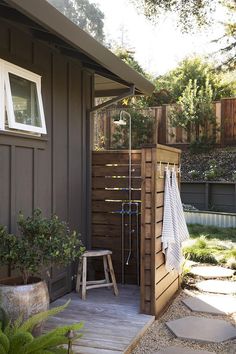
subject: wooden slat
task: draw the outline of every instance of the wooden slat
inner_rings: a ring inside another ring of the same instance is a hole
[[[128,153],[116,152],[114,151],[110,153],[104,152],[93,152],[92,157],[92,164],[95,165],[115,164],[128,164],[129,162],[129,155]],[[141,163],[141,152],[135,152],[137,153],[132,153],[132,164],[137,164]]]
[[[129,173],[129,169],[128,165],[126,166],[93,166],[92,171],[92,175],[95,176],[124,176],[128,177]],[[141,176],[141,170],[140,165],[133,165],[132,168],[132,176]]]
[[[98,177],[94,177],[92,180],[92,188],[95,189],[114,188],[128,188],[129,186],[129,181],[128,177],[124,178],[110,178]],[[132,188],[141,188],[141,178],[133,178],[132,181]]]
[[[121,214],[115,214],[99,212],[94,212],[92,215],[92,223],[95,224],[117,225],[121,226],[122,218]],[[136,227],[136,215],[132,215],[131,220],[133,228],[134,227]],[[124,220],[126,221],[128,218],[128,216],[126,215]]]
[[[158,316],[161,314],[170,301],[173,296],[175,295],[179,288],[179,282],[177,278],[166,290],[156,301],[156,311]]]
[[[129,196],[129,192],[128,191],[116,190],[107,190],[101,189],[103,190],[93,190],[92,193],[92,200],[124,200],[124,201],[128,200]],[[132,190],[131,195],[132,200],[141,200],[141,191]]]
[[[121,228],[119,225],[100,225],[96,224],[95,226],[93,223],[92,227],[92,231],[93,235],[112,236],[120,238]]]
[[[179,161],[179,150],[158,145],[157,149],[143,149],[142,160],[142,212],[141,219],[142,217],[141,256],[142,261],[141,266],[142,277],[141,288],[141,309],[147,313],[154,313],[157,317],[178,288],[178,274],[174,272],[168,273],[165,268],[165,258],[162,249],[162,244],[161,240],[164,203],[164,185],[165,181],[164,176],[165,166],[175,164],[177,168]]]
[[[71,293],[64,297],[53,303],[53,307],[62,305],[71,297],[71,301],[66,310],[49,319],[45,325],[45,332],[59,326],[57,325],[67,325],[81,321],[84,323],[84,328],[82,329],[83,337],[73,343],[73,349],[75,353],[88,354],[128,354],[143,333],[154,321],[154,317],[139,314],[139,291],[138,287],[132,286],[119,288],[119,296],[115,297],[112,291],[107,289],[93,289],[88,291],[86,301],[82,301],[79,295],[75,293]]]

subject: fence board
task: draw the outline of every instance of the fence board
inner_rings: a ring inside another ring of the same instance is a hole
[[[176,165],[176,169],[179,166],[180,154],[179,150],[168,147],[157,145],[157,147],[151,148],[146,148],[142,149],[142,186],[141,197],[142,201],[141,220],[141,307],[141,311],[150,314],[157,316],[161,313],[172,297],[177,292],[179,285],[179,278],[177,272],[167,272],[165,268],[165,258],[162,249],[161,237],[163,216],[164,198],[164,168],[167,163]]]

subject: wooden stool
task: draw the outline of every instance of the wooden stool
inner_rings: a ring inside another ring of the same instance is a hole
[[[113,287],[114,294],[117,296],[118,292],[114,270],[113,268],[111,256],[112,252],[108,250],[93,250],[89,251],[86,251],[82,256],[79,261],[78,271],[77,278],[76,290],[79,294],[81,283],[81,277],[82,279],[82,299],[85,300],[86,298],[86,290],[94,288],[109,287]],[[101,280],[87,281],[87,257],[103,257],[104,273],[105,279]],[[111,283],[109,277],[109,272],[111,277]]]

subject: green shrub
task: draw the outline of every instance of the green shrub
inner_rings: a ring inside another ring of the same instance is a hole
[[[183,249],[183,253],[184,257],[197,262],[204,263],[217,264],[218,262],[214,255],[213,255],[211,250],[204,248],[196,248],[193,244],[193,246],[186,247]]]
[[[202,249],[205,249],[207,247],[207,243],[205,238],[206,237],[202,236],[195,242],[194,247]]]
[[[0,354],[52,354],[67,354],[69,350],[61,346],[69,344],[68,333],[70,331],[80,331],[83,326],[83,323],[77,323],[56,328],[36,338],[31,333],[34,327],[50,316],[55,315],[65,309],[68,306],[69,300],[65,305],[43,312],[33,316],[24,322],[20,318],[12,323],[8,320],[6,320],[6,314],[2,308],[0,312]],[[74,340],[79,338],[82,334],[76,334],[73,339]],[[69,354],[73,354],[72,350]]]
[[[9,265],[20,272],[22,276],[24,284],[27,284],[30,277],[34,275],[39,274],[47,267],[49,267],[53,264],[59,264],[66,265],[72,262],[80,256],[84,250],[78,234],[75,231],[71,232],[65,222],[59,220],[59,219],[55,214],[50,218],[43,218],[41,210],[36,209],[31,217],[25,218],[23,214],[19,213],[18,225],[20,232],[20,236],[11,235],[7,233],[6,228],[0,225],[0,240],[1,244],[0,251],[0,262],[3,264]]]
[[[202,136],[200,137],[194,141],[191,142],[189,146],[189,150],[191,154],[196,154],[207,153],[213,149],[215,145],[215,141],[213,138],[205,137],[207,136]]]

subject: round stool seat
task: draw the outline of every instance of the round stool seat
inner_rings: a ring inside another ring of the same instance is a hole
[[[112,254],[112,251],[108,250],[88,250],[90,251],[85,251],[82,256],[83,257],[96,257],[110,255]]]

